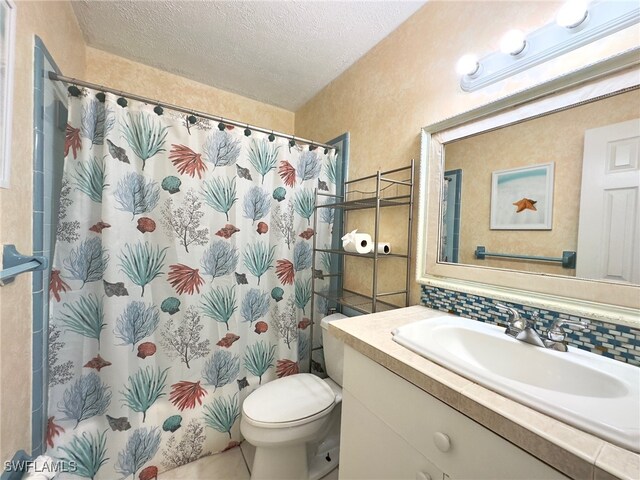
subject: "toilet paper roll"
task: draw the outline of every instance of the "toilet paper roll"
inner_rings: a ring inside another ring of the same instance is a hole
[[[391,253],[391,250],[390,243],[386,242],[378,242],[376,246],[377,253],[380,254],[387,255]]]
[[[344,250],[348,252],[362,254],[372,253],[373,245],[372,239],[370,235],[365,233],[356,233],[353,237],[352,241],[343,245]]]

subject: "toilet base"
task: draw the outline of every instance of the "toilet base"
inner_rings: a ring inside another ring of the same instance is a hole
[[[279,471],[276,479],[273,473],[266,473],[264,464],[258,466],[258,470],[256,471],[255,457],[258,449],[245,441],[242,445],[243,454],[247,460],[247,463],[251,466],[250,471],[252,480],[272,479],[275,480],[282,478],[294,478],[298,479],[302,478],[310,480],[320,480],[339,466],[339,442],[331,442],[333,446],[323,446],[322,450],[311,451],[307,448],[307,477],[298,477],[298,472],[303,472],[305,467],[294,469],[288,473],[283,473],[283,477]],[[276,457],[268,449],[264,449],[261,455],[267,455],[269,463]],[[286,457],[286,464],[289,465],[290,455],[296,455],[300,452],[288,452],[283,455]],[[264,458],[258,461],[263,462]]]
[[[251,480],[296,480],[305,479],[309,478],[307,459],[307,451],[306,444],[301,444],[275,448],[257,447],[251,471]],[[274,476],[274,472],[277,472],[277,479]]]
[[[340,434],[341,414],[341,405],[340,403],[332,413],[332,417],[320,441],[311,442],[307,444],[308,460],[309,480],[317,480],[322,478],[334,469],[338,467],[339,461]]]
[[[309,480],[318,480],[324,477],[339,466],[339,445],[336,445],[328,450],[318,451],[316,455],[308,459],[309,471]]]

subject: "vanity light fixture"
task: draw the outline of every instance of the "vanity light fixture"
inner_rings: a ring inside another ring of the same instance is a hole
[[[473,76],[477,74],[480,68],[477,56],[472,54],[466,54],[461,57],[458,61],[456,66],[456,70],[459,75]]]
[[[507,32],[502,38],[500,44],[500,50],[505,54],[513,56],[516,56],[520,54],[526,49],[527,43],[524,33],[520,30],[516,29],[512,29]]]
[[[588,14],[587,2],[580,0],[569,0],[561,7],[556,16],[556,23],[561,27],[572,29],[577,27],[584,23],[587,20]]]
[[[464,55],[456,65],[456,69],[461,77],[460,84],[463,91],[471,92],[507,78],[539,64],[564,54],[640,22],[640,3],[636,1],[620,1],[602,0],[589,3],[579,0],[569,0],[560,9],[554,21],[526,35],[522,32],[515,30],[509,31],[503,38],[500,45],[501,51],[491,53],[473,63],[471,55]]]

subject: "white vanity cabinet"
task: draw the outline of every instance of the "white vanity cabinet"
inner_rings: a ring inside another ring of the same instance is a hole
[[[510,479],[567,479],[564,475],[390,371],[345,345],[340,467],[339,474],[341,480],[362,479],[408,479],[412,480],[471,479]]]

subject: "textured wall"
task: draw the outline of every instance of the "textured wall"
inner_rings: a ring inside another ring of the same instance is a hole
[[[512,27],[512,18],[526,19],[527,24],[537,26],[546,23],[554,10],[554,4],[544,2],[433,2],[427,4],[303,107],[296,112],[296,134],[322,139],[332,138],[346,131],[351,133],[350,180],[379,170],[405,166],[412,158],[416,159],[416,174],[420,155],[420,127],[486,103],[486,95],[467,95],[459,89],[455,68],[457,58],[471,49],[485,53],[496,48],[500,33]],[[346,268],[346,285],[363,292],[370,291],[371,261],[348,257]],[[405,240],[404,228],[397,226],[398,218],[406,215],[406,210],[394,209],[383,212],[381,238],[399,247]],[[383,259],[380,290],[389,290],[402,284],[404,272],[395,259]],[[371,216],[365,213],[349,217],[349,227],[372,232]],[[419,292],[412,272],[412,305],[419,302]],[[415,213],[417,218],[417,187]],[[414,223],[414,240],[417,229]]]
[[[80,76],[84,75],[85,44],[69,2],[17,2],[12,153],[11,189],[0,189],[0,244],[14,243],[19,251],[27,254],[32,251],[32,183],[33,149],[33,87],[34,34],[40,36],[63,71],[69,75]],[[0,288],[0,427],[0,461],[10,458],[17,449],[24,449],[30,453],[31,387],[31,275],[22,275],[12,284]]]
[[[565,269],[559,264],[552,264],[489,258],[482,260],[475,259],[474,252],[477,245],[485,245],[488,251],[504,253],[526,254],[557,257],[565,250],[575,251],[577,246],[584,136],[586,130],[637,118],[640,101],[640,89],[627,93],[526,122],[459,141],[446,146],[445,169],[463,169],[460,250],[460,263],[575,276],[575,269]],[[553,230],[530,231],[522,230],[489,230],[492,171],[523,167],[549,162],[555,162],[554,183]]]
[[[87,65],[84,79],[91,82],[173,104],[221,116],[286,133],[294,133],[294,113],[289,111],[222,90],[173,74],[92,48],[88,46],[86,57]]]
[[[474,108],[552,77],[583,66],[632,45],[637,45],[637,29],[624,31],[587,48],[583,48],[473,93],[465,93],[460,88],[455,68],[456,60],[465,53],[475,52],[481,55],[498,50],[501,35],[512,27],[531,31],[553,20],[561,2],[524,1],[489,1],[463,2],[430,1],[396,30],[296,112],[296,134],[326,141],[348,130],[351,134],[350,179],[384,169],[406,165],[411,158],[420,159],[420,128]],[[370,273],[365,259],[347,259],[346,286],[365,293],[370,287]],[[383,239],[397,244],[402,241],[402,228],[395,228],[399,214],[383,214],[382,226]],[[381,278],[387,286],[400,285],[404,280],[404,271],[390,260],[383,260]],[[371,223],[361,217],[351,216],[348,227],[372,231]],[[412,282],[412,304],[420,303],[419,288]],[[414,240],[417,236],[417,229],[414,225]]]

